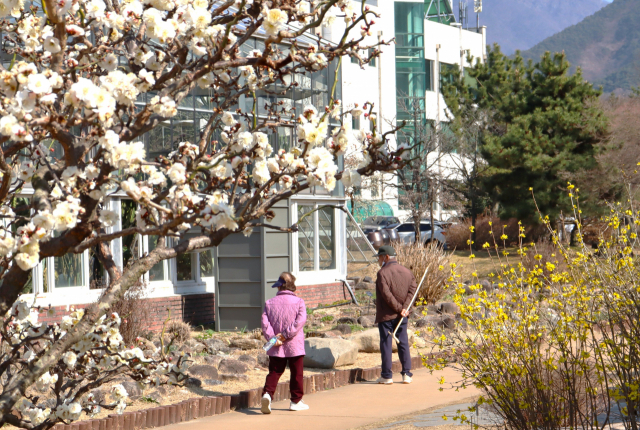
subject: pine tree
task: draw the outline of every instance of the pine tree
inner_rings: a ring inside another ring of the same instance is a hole
[[[535,205],[531,195],[532,190],[543,215],[555,216],[562,210],[571,210],[571,205],[566,192],[566,176],[583,169],[593,169],[596,165],[595,146],[607,132],[607,120],[596,102],[600,92],[583,79],[579,69],[573,76],[569,74],[570,65],[563,53],[545,53],[539,62],[525,62],[519,54],[512,58],[506,57],[497,45],[488,51],[487,61],[468,68],[466,72],[471,79],[459,79],[442,89],[450,111],[454,130],[464,126],[465,110],[472,106],[487,112],[491,120],[481,138],[480,152],[490,167],[485,173],[484,186],[499,206],[501,217],[537,218]]]

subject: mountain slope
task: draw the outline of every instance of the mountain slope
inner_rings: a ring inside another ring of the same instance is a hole
[[[505,54],[512,54],[518,49],[523,50],[531,48],[537,43],[554,34],[578,22],[597,11],[607,4],[601,0],[484,0],[484,10],[480,16],[480,25],[488,26],[487,35],[489,44],[498,43]],[[469,0],[469,25],[475,26],[476,17],[473,11],[473,1]],[[454,0],[454,8],[457,12],[458,6],[456,0]]]
[[[640,0],[617,0],[582,21],[546,39],[523,53],[523,57],[537,60],[545,51],[556,52],[564,51],[573,67],[581,67],[584,77],[595,85],[602,85],[605,92],[620,90],[629,90],[631,86],[637,86],[640,82]]]

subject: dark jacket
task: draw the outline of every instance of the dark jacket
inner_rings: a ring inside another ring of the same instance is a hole
[[[382,267],[378,273],[376,283],[376,323],[392,320],[399,317],[402,309],[407,309],[416,290],[417,286],[415,279],[411,271],[404,267],[394,260],[391,260]]]

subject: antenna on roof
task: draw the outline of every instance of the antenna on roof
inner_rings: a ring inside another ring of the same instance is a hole
[[[467,0],[459,0],[459,21],[462,26],[463,27],[468,24],[468,9]]]
[[[476,13],[477,21],[477,26],[478,32],[480,27],[479,24],[479,16],[483,9],[482,0],[474,0],[474,12]]]

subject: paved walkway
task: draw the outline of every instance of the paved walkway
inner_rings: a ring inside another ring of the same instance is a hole
[[[373,423],[393,417],[405,415],[441,405],[469,402],[469,398],[480,394],[473,387],[459,392],[452,390],[438,391],[439,385],[437,381],[443,375],[448,382],[457,381],[458,374],[451,370],[447,370],[436,375],[430,375],[426,369],[421,369],[414,372],[414,382],[409,385],[400,384],[401,378],[399,374],[394,375],[395,384],[387,386],[364,382],[310,395],[303,400],[310,405],[310,411],[288,412],[289,400],[272,404],[272,415],[263,415],[258,408],[248,409],[164,427],[165,430],[201,430],[214,428],[216,430],[272,429],[287,430],[314,430],[319,429],[345,430]]]

